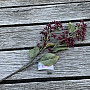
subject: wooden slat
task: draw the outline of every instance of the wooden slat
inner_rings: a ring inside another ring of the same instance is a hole
[[[29,26],[15,27],[8,27],[0,28],[0,42],[1,46],[0,44],[0,50],[5,49],[17,48],[32,47],[36,45],[36,42],[42,42],[40,41],[41,39],[40,31],[42,31],[46,25],[37,25],[35,26]],[[81,41],[77,42],[78,43],[90,43],[90,29],[89,31],[90,27],[90,22],[84,22],[87,23],[87,33],[86,40],[82,42],[83,41],[79,42]],[[63,26],[66,28],[64,29],[68,29],[67,24],[63,24]]]
[[[21,6],[30,5],[43,4],[51,3],[64,2],[71,2],[84,1],[90,1],[88,0],[47,0],[49,1],[45,0],[0,0],[0,7],[4,7],[15,6]]]
[[[23,79],[38,78],[53,77],[62,77],[67,76],[65,77],[72,76],[89,76],[90,74],[90,46],[85,46],[87,47],[79,47],[71,48],[68,50],[60,52],[57,53],[58,57],[59,55],[60,57],[58,61],[54,66],[55,70],[51,73],[53,74],[47,74],[47,71],[38,71],[37,68],[38,65],[36,64],[23,71],[18,73],[18,74],[15,75],[8,79]],[[0,52],[0,79],[1,79],[8,75],[17,70],[28,62],[30,59],[28,53],[29,55],[29,50],[20,50],[16,51],[8,51]],[[47,52],[48,51],[44,52],[47,53]]]
[[[88,3],[79,3],[63,4],[56,5],[40,6],[27,7],[11,8],[6,8],[0,9],[0,25],[5,25],[20,24],[24,24],[35,23],[50,22],[54,20],[64,21],[69,20],[83,19],[87,18],[88,19],[90,15],[89,10],[90,12],[90,2],[86,2]]]
[[[6,25],[21,24],[37,23],[50,22],[54,20],[64,21],[68,20],[85,19],[85,18],[89,19],[90,17],[90,12],[89,14],[90,8],[90,4],[89,2],[85,3],[77,3],[63,4],[51,5],[47,5],[45,6],[45,3],[56,3],[61,2],[80,1],[87,1],[85,0],[69,0],[65,1],[61,0],[48,0],[50,1],[44,0],[7,0],[0,0],[0,7],[4,7],[5,8],[0,8],[0,26],[2,25]],[[38,65],[36,64],[31,67],[30,67],[22,72],[19,73],[15,75],[8,79],[25,79],[36,78],[55,77],[74,76],[89,76],[90,74],[90,59],[89,61],[90,55],[90,46],[86,46],[84,47],[80,47],[70,48],[69,50],[56,53],[61,57],[55,65],[55,69],[52,74],[47,74],[47,71],[38,71],[37,68]],[[0,27],[0,50],[6,49],[21,48],[28,47],[32,47],[36,45],[37,44],[35,43],[40,41],[40,36],[39,32],[44,29],[44,25],[35,25],[37,26],[33,26],[9,27]],[[6,90],[10,89],[15,90],[13,89],[21,90],[19,89],[30,90],[46,90],[51,89],[55,90],[66,89],[72,90],[77,89],[83,90],[87,89],[88,90],[90,89],[90,84],[89,86],[90,80],[76,80],[74,81],[58,81],[36,83],[16,84],[10,85],[12,84],[6,85],[0,85],[0,89],[2,90]],[[0,54],[0,79],[1,79],[8,75],[17,70],[24,65],[30,60],[28,53],[29,53],[29,50],[16,50],[12,51],[1,51]],[[90,43],[90,30],[89,32],[90,26],[89,21],[88,23],[87,36],[85,41],[81,43]],[[7,8],[11,6],[18,6],[15,8]],[[27,6],[30,5],[36,5],[39,4],[38,6]],[[40,6],[40,4],[44,4],[43,6]],[[82,42],[78,42],[76,43],[80,43]],[[68,26],[66,25],[65,25],[66,27]],[[47,52],[46,50],[45,54]]]
[[[41,29],[42,31],[45,26],[24,26],[26,27],[23,26],[21,27],[12,27],[0,28],[1,33],[0,34],[0,40],[1,44],[0,49],[13,48],[18,48],[27,47],[31,47],[36,45],[36,42],[40,42],[40,37],[41,39],[40,33]]]
[[[0,85],[3,87],[0,89],[5,90],[10,90],[8,89],[15,90],[13,89],[18,90],[90,90],[90,79],[85,79],[87,80],[73,80],[75,81],[71,80],[70,82],[70,80],[66,81],[58,81],[44,82],[36,83],[38,82],[32,83],[25,83],[23,84],[24,83],[20,84],[14,84],[4,85]]]

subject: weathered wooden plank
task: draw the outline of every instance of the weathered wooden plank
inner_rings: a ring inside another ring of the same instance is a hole
[[[23,71],[18,73],[18,74],[15,75],[8,79],[23,79],[38,78],[53,77],[61,77],[68,76],[66,77],[71,76],[89,76],[90,74],[90,46],[85,46],[87,47],[79,47],[71,48],[68,50],[60,52],[59,52],[56,54],[60,56],[60,57],[58,61],[54,66],[55,70],[51,73],[53,74],[47,74],[47,71],[38,71],[37,68],[38,65],[36,64]],[[1,79],[13,72],[17,70],[28,62],[30,59],[28,53],[29,55],[29,50],[20,50],[16,51],[8,51],[0,52],[0,79]],[[47,52],[46,50],[45,54]]]
[[[6,25],[10,24],[8,25],[17,24],[24,24],[35,23],[50,22],[54,20],[58,20],[61,21],[66,20],[64,21],[69,20],[71,20],[90,18],[89,15],[90,17],[90,2],[86,2],[88,3],[79,3],[63,4],[53,5],[43,6],[39,6],[27,7],[11,8],[6,8],[0,9],[0,25]]]
[[[58,81],[44,82],[36,83],[38,82],[33,83],[29,83],[19,84],[14,84],[4,85],[0,85],[2,86],[1,90],[90,90],[90,80],[88,79],[84,80],[76,80],[72,81],[74,80],[69,81],[71,80],[65,81]]]
[[[1,43],[0,48],[1,49],[16,48],[17,48],[32,47],[36,45],[36,42],[42,42],[40,41],[41,39],[40,31],[42,31],[46,25],[38,25],[34,26],[29,26],[15,27],[8,27],[0,28],[0,45]],[[82,42],[79,41],[79,42],[76,43],[90,43],[90,29],[89,31],[90,27],[90,22],[86,22],[87,24],[87,33],[86,40]],[[63,24],[64,27],[65,25],[65,29],[68,29],[67,24]]]
[[[84,1],[90,1],[88,0],[66,0],[68,1],[64,0],[47,0],[49,1],[45,0],[0,0],[0,7],[4,7],[13,6],[21,6],[30,5],[43,4],[51,3],[64,2],[71,2]]]
[[[42,31],[45,26],[24,26],[22,27],[12,27],[0,28],[1,33],[0,34],[0,40],[1,44],[0,49],[11,48],[18,48],[27,47],[31,47],[36,45],[36,42],[40,42],[40,37],[41,39],[40,33],[41,29]]]

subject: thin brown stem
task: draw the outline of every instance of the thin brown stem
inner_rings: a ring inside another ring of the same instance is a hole
[[[19,72],[23,71],[24,70],[36,62],[38,61],[33,62],[35,61],[34,60],[42,51],[43,53],[43,48],[41,48],[38,54],[33,58],[32,59],[31,61],[30,61],[25,65],[18,70],[12,73],[1,80],[0,79],[0,83],[3,81],[16,74]]]

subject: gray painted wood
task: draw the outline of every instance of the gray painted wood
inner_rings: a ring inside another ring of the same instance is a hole
[[[37,6],[30,7],[10,8],[6,8],[0,9],[0,25],[20,24],[36,23],[49,22],[53,21],[54,20],[58,20],[62,21],[63,20],[80,19],[89,18],[90,16],[89,9],[90,11],[90,3],[76,3],[78,4],[72,3],[74,4],[66,4],[55,5],[41,6],[43,7]],[[44,77],[73,76],[89,76],[90,74],[90,46],[86,46],[84,47],[79,47],[71,48],[68,50],[57,53],[60,57],[57,63],[54,65],[55,69],[52,74],[47,74],[47,71],[38,71],[37,68],[37,64],[36,64],[21,72],[15,75],[8,79],[25,79],[36,78],[40,77],[40,78]],[[36,45],[36,42],[39,42],[40,35],[39,32],[40,31],[45,27],[40,25],[36,26],[31,26],[11,27],[4,27],[0,28],[0,49],[15,48],[31,47]],[[72,81],[74,80],[68,81],[61,81],[55,82],[57,81],[51,82],[44,82],[39,83],[35,82],[35,83],[18,84],[0,85],[0,90],[43,90],[58,90],[62,89],[63,90],[88,90],[90,89],[90,84],[89,86],[90,80],[78,80]],[[28,53],[29,53],[29,50],[16,50],[12,51],[1,51],[0,54],[0,79],[1,79],[8,75],[17,70],[24,65],[30,60]],[[50,1],[42,0],[44,1],[40,0],[15,0],[0,0],[0,7],[11,6],[20,6],[33,4],[52,3],[61,1],[65,2],[62,0],[48,0]],[[81,43],[90,43],[90,39],[89,41],[90,35],[89,36],[90,32],[90,22],[88,22],[87,36],[85,41]],[[70,1],[78,1],[76,0],[67,0]],[[83,0],[77,0],[80,1],[85,1]],[[82,42],[78,42],[76,43],[80,43]],[[46,50],[45,54],[47,52]]]
[[[0,49],[17,48],[30,47],[31,47],[35,46],[37,42],[42,42],[40,41],[41,39],[40,31],[42,31],[46,25],[37,25],[35,26],[29,26],[15,27],[8,27],[0,28],[0,44],[1,42]],[[81,42],[80,41],[76,43],[80,43],[90,43],[90,29],[89,31],[90,27],[90,22],[86,22],[87,24],[87,35],[86,33],[87,37],[86,35],[86,40],[82,42]],[[66,28],[64,29],[68,29],[68,24],[63,24],[63,26]],[[59,31],[58,33],[60,33]]]
[[[19,84],[15,84],[3,85],[2,89],[0,90],[90,90],[90,80],[86,79],[87,80],[76,80],[72,81],[74,80],[68,81],[70,80],[66,81],[56,81],[48,82],[44,82],[36,83],[38,82],[33,83],[29,83]]]
[[[88,0],[0,0],[0,7],[4,7],[7,6],[5,7],[10,6],[19,6],[30,5],[43,4],[51,3],[64,2],[69,2],[82,1],[90,1]]]
[[[56,54],[60,57],[58,61],[54,66],[55,69],[52,74],[47,74],[47,71],[38,71],[37,68],[37,64],[36,64],[21,72],[19,72],[19,73],[15,75],[8,79],[24,79],[37,78],[52,77],[57,77],[72,76],[89,76],[90,74],[90,46],[85,46],[87,47],[79,47],[71,48],[68,50],[59,52]],[[0,73],[0,79],[1,79],[8,75],[17,70],[28,62],[30,59],[28,53],[29,55],[29,50],[17,50],[19,51],[15,50],[17,51],[5,51],[0,52],[0,68],[1,66]],[[41,55],[37,58],[39,58],[43,55]],[[48,52],[46,49],[46,52],[44,54]]]
[[[86,2],[88,3],[79,3],[63,4],[56,5],[40,6],[27,7],[11,8],[6,8],[0,9],[0,25],[6,25],[10,24],[8,25],[17,24],[24,24],[35,23],[50,22],[56,20],[63,21],[63,20],[67,21],[65,20],[70,20],[83,19],[90,18],[90,2]],[[86,14],[87,13],[89,14]]]

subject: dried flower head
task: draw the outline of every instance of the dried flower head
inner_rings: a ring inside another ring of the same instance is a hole
[[[81,40],[83,41],[85,38],[86,34],[86,30],[87,26],[82,19],[81,21],[80,19],[81,23],[79,24],[75,24],[77,25],[73,26],[70,21],[69,26],[69,30],[64,30],[63,29],[62,23],[59,21],[54,21],[52,25],[50,23],[47,25],[46,26],[43,31],[40,32],[40,34],[42,34],[41,40],[42,40],[44,47],[45,47],[48,42],[48,41],[53,42],[51,41],[52,39],[51,38],[55,39],[57,41],[54,43],[58,43],[56,42],[61,41],[56,45],[60,44],[58,45],[64,45],[64,44],[68,46],[69,47],[74,47],[74,44],[77,39],[78,41]],[[62,34],[58,35],[57,35],[53,32],[58,31],[60,30],[63,30],[63,31]],[[53,49],[49,48],[47,49],[51,52],[53,52]]]

